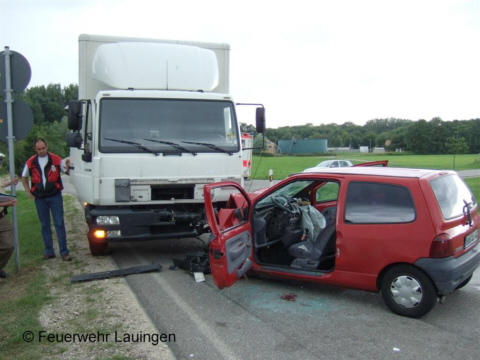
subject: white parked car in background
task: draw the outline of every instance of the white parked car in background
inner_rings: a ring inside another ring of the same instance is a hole
[[[350,167],[354,165],[349,161],[347,160],[325,160],[327,161],[323,161],[314,167],[305,169],[303,172],[313,172],[317,171],[322,168],[331,168],[346,167]]]

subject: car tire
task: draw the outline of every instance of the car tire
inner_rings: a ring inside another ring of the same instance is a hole
[[[473,275],[471,275],[466,279],[462,282],[462,283],[457,286],[455,290],[459,290],[464,287],[469,283],[472,278]]]
[[[406,265],[398,265],[388,270],[384,276],[381,285],[381,291],[384,301],[391,311],[399,315],[412,318],[420,318],[432,310],[436,303],[438,296],[437,290],[429,277],[422,271],[412,266]]]

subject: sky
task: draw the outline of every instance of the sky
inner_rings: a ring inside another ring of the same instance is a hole
[[[480,0],[405,0],[401,1],[379,0],[288,0],[267,1],[189,0],[0,0],[0,52],[7,46],[12,50],[21,53],[30,63],[32,75],[29,87],[59,83],[63,86],[78,82],[78,35],[89,34],[226,43],[230,45],[230,92],[236,102],[263,103],[266,109],[267,128],[310,124],[314,125],[351,122],[361,126],[371,119],[390,117],[413,120],[439,118],[446,120],[467,120],[480,117]],[[239,121],[254,125],[253,116],[243,115]]]

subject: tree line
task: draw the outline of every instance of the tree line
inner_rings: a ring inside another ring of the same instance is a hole
[[[349,147],[356,148],[360,146],[381,147],[394,152],[397,148],[419,154],[470,153],[480,153],[480,118],[465,120],[444,121],[437,117],[427,121],[422,119],[417,121],[392,118],[368,120],[365,125],[357,125],[351,122],[340,124],[333,123],[316,125],[309,123],[303,125],[268,128],[265,136],[271,141],[298,139],[328,139],[328,147]],[[66,107],[70,100],[78,100],[78,84],[73,84],[63,87],[59,84],[50,84],[46,86],[37,86],[26,89],[24,93],[19,95],[31,108],[34,116],[34,122],[33,129],[27,137],[15,143],[15,168],[20,172],[26,160],[33,155],[33,141],[37,138],[43,138],[48,142],[49,150],[63,157],[68,156],[69,150],[65,142],[65,135],[68,131]],[[241,132],[255,132],[255,128],[251,125],[240,123]],[[7,154],[6,139],[0,139],[0,152]],[[8,169],[8,165],[4,164],[4,169]]]
[[[73,84],[63,87],[59,84],[50,84],[47,86],[37,86],[26,89],[23,94],[19,94],[14,97],[19,97],[29,105],[33,112],[34,122],[33,128],[27,137],[21,140],[16,141],[14,145],[15,165],[16,173],[20,174],[26,161],[30,157],[35,154],[33,150],[33,143],[35,139],[42,138],[46,140],[50,151],[57,154],[63,158],[68,156],[69,150],[65,141],[65,136],[68,131],[68,124],[66,108],[70,100],[78,100],[78,85]],[[7,154],[8,145],[5,139],[0,139],[0,152]],[[3,167],[3,171],[8,170],[9,166],[7,156],[7,162]]]
[[[265,134],[270,141],[301,139],[328,139],[328,147],[350,147],[358,149],[360,146],[383,147],[388,151],[395,151],[399,149],[417,154],[445,154],[480,153],[480,118],[465,120],[444,121],[438,116],[429,121],[422,119],[415,121],[405,119],[389,118],[368,120],[365,125],[357,125],[351,122],[347,122],[343,124],[325,124],[315,125],[308,123],[304,125],[280,127],[276,129],[268,128]],[[241,132],[254,132],[253,126],[241,123]]]

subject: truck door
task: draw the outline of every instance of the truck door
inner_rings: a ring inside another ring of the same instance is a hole
[[[204,186],[204,199],[207,219],[211,232],[211,240],[209,246],[210,265],[213,279],[218,288],[230,287],[252,267],[252,230],[249,215],[251,208],[251,203],[244,189],[235,182],[222,182]]]

